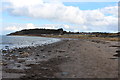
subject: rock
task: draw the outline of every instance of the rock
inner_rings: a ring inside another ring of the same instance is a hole
[[[25,60],[18,60],[18,64],[19,63],[25,62]]]
[[[33,64],[27,64],[24,66],[28,66],[29,67],[35,65]]]
[[[41,67],[41,69],[47,70],[49,69],[45,67]]]
[[[12,54],[9,55],[10,57],[14,55]]]
[[[100,48],[100,46],[97,47]]]
[[[16,66],[18,67],[22,66],[20,65]]]
[[[76,77],[76,75],[73,75],[73,77]]]
[[[38,54],[35,56],[40,56]]]
[[[119,59],[116,57],[112,57],[109,59]]]
[[[57,49],[56,51],[62,53],[60,52],[65,52],[65,50],[61,50]]]
[[[53,51],[49,51],[47,52],[51,52]]]
[[[118,53],[120,53],[120,50],[115,51]]]
[[[6,63],[0,62],[0,65],[6,66],[8,64]]]
[[[120,50],[117,50],[116,53],[118,53],[113,55],[113,56],[120,57]]]
[[[68,75],[68,72],[62,72],[61,75],[64,75],[62,76],[67,75]]]
[[[30,54],[27,52],[19,52],[20,55],[26,57]]]
[[[44,51],[44,49],[41,49],[41,51]]]
[[[5,46],[5,49],[9,49],[9,46]]]
[[[71,58],[69,56],[65,56],[67,58]]]
[[[39,58],[36,57],[35,59],[37,60]]]
[[[48,57],[44,55],[41,57],[45,58]]]
[[[59,58],[62,57],[58,55],[57,57]]]
[[[26,60],[25,63],[28,64],[39,64],[35,61],[37,60]]]
[[[113,56],[120,57],[120,56],[119,52],[118,54],[114,54]]]
[[[5,56],[9,53],[4,53],[1,55]]]
[[[2,50],[2,53],[7,53],[7,50]]]
[[[18,62],[20,60],[26,60],[28,58],[17,58]]]

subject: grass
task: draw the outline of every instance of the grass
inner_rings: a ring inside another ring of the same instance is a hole
[[[45,35],[41,37],[46,37],[59,38],[68,38],[81,39],[95,39],[100,40],[113,41],[120,41],[120,39],[116,37],[110,38],[112,37],[97,37],[90,35]]]

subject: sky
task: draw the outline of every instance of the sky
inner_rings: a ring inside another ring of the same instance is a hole
[[[0,9],[0,13],[2,14],[0,17],[0,30],[1,30],[0,34],[6,34],[24,29],[44,28],[49,29],[55,29],[62,28],[67,31],[80,32],[117,32],[118,30],[118,2],[106,2],[84,2],[72,1],[66,2],[68,1],[53,0],[49,1],[51,0],[2,0],[0,3],[2,6]]]

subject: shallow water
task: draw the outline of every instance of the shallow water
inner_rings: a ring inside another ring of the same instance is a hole
[[[0,36],[0,49],[9,49],[7,48],[11,49],[14,48],[18,48],[30,46],[38,46],[46,44],[48,44],[60,41],[60,39],[52,38],[38,37],[23,36]]]

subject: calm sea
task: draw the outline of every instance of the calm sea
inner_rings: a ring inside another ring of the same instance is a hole
[[[0,49],[3,49],[10,48],[8,49],[17,48],[30,46],[40,46],[45,44],[49,44],[60,41],[60,39],[52,38],[38,37],[23,36],[8,36],[2,35],[4,36],[0,36]]]

